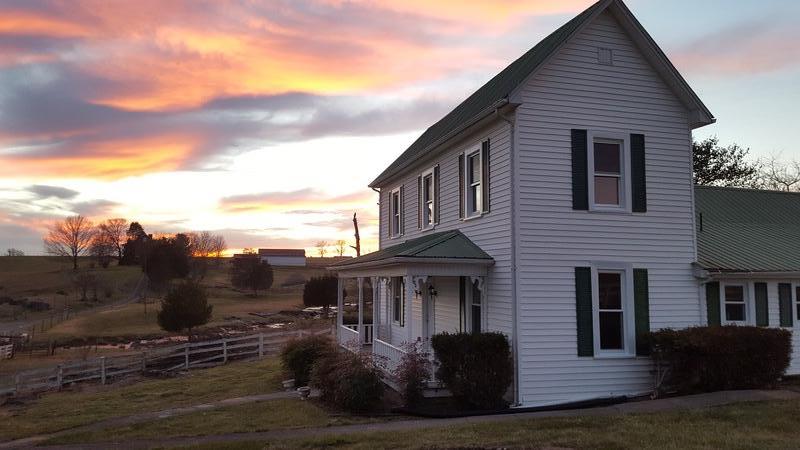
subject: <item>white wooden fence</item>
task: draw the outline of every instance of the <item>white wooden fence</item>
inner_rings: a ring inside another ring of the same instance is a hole
[[[13,344],[8,344],[6,345],[0,345],[0,359],[11,359],[14,353],[13,350]]]
[[[284,343],[293,338],[316,334],[330,334],[330,328],[316,332],[300,331],[265,333],[208,341],[187,343],[166,347],[152,349],[135,354],[95,358],[90,360],[69,362],[49,367],[23,371],[5,378],[0,378],[0,395],[56,389],[74,383],[90,381],[98,381],[103,384],[123,376],[135,373],[164,373],[208,367],[224,364],[230,361],[259,358],[277,354]]]

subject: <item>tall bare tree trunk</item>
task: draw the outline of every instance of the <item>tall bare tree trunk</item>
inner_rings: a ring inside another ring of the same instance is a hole
[[[355,238],[355,246],[351,246],[356,252],[357,257],[361,256],[360,237],[358,224],[357,217],[357,213],[354,213],[353,217],[353,221],[355,232],[354,234]]]

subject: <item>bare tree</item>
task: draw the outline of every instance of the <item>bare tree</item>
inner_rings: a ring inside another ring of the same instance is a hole
[[[779,155],[773,155],[768,158],[761,161],[758,177],[762,188],[789,192],[796,191],[800,191],[800,162],[796,160],[785,162],[781,160]]]
[[[13,256],[11,257],[18,256],[24,256],[25,254],[23,251],[15,248],[11,248],[7,249],[7,256]]]
[[[98,280],[95,274],[87,270],[83,270],[76,273],[73,278],[73,284],[80,295],[80,301],[88,301],[87,293],[91,290],[94,294],[92,299],[97,300],[97,290]]]
[[[116,243],[112,239],[112,237],[101,231],[94,234],[89,250],[89,253],[96,258],[99,265],[104,268],[108,267],[113,257],[112,255],[117,251]]]
[[[227,244],[224,236],[220,234],[217,234],[212,236],[209,249],[210,251],[210,255],[216,258],[216,262],[218,263],[227,249]]]
[[[92,242],[95,232],[92,222],[83,216],[75,215],[64,219],[53,224],[48,233],[43,240],[46,253],[57,256],[62,256],[71,258],[73,265],[73,269],[78,269],[78,257],[86,253]]]
[[[337,240],[334,244],[337,253],[339,257],[343,256],[347,246],[347,244],[345,240]]]
[[[315,245],[318,251],[319,256],[324,258],[327,252],[327,248],[329,244],[327,241],[321,240],[323,241],[318,241]]]
[[[360,237],[357,217],[357,213],[354,212],[353,219],[354,229],[355,245],[351,246],[356,252],[357,257],[361,256],[361,250]]]
[[[123,247],[127,239],[128,221],[123,218],[112,218],[98,225],[98,233],[104,237],[104,242],[113,245],[113,250],[116,252],[118,261],[122,259]]]

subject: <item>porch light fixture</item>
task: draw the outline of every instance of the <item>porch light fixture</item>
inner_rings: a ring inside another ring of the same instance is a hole
[[[428,288],[429,297],[430,296],[437,296],[438,294],[436,290],[433,285],[429,285]]]

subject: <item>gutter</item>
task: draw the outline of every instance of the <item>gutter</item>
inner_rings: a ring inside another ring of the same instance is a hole
[[[509,124],[510,142],[510,163],[511,193],[511,206],[510,210],[511,218],[511,255],[512,289],[511,288],[513,318],[512,323],[512,355],[514,367],[513,388],[513,406],[521,405],[520,385],[519,381],[521,374],[519,359],[519,323],[520,319],[518,295],[518,257],[516,241],[518,230],[517,216],[518,210],[518,191],[516,183],[517,177],[517,155],[515,146],[516,138],[516,114],[512,121],[506,116],[499,113],[499,108],[495,110],[495,115]]]
[[[425,154],[438,147],[465,130],[509,103],[508,98],[504,98],[495,102],[491,105],[480,112],[470,119],[464,122],[421,150],[420,154]],[[396,168],[391,174],[381,175],[370,183],[368,186],[374,189],[376,185],[385,183],[398,173],[417,162],[416,158]]]
[[[353,269],[372,268],[378,268],[389,267],[395,265],[415,263],[430,264],[452,264],[456,263],[463,264],[472,264],[486,266],[491,266],[496,262],[492,259],[478,258],[435,258],[413,257],[391,257],[382,260],[370,261],[345,265],[338,265],[327,267],[329,271],[341,272]]]

